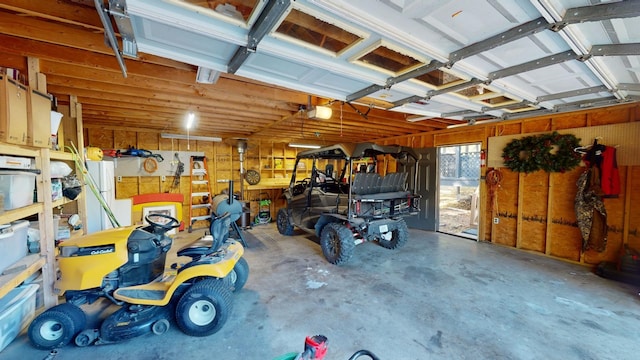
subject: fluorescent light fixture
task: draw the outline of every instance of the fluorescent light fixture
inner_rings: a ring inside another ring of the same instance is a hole
[[[495,119],[491,119],[475,121],[475,119],[470,119],[468,120],[464,123],[448,125],[447,129],[463,127],[468,126],[479,125],[493,123],[503,121],[505,120],[501,118],[493,118]]]
[[[332,115],[332,110],[330,107],[324,106],[316,106],[312,108],[307,112],[307,117],[311,119],[330,119]]]
[[[318,149],[322,147],[320,145],[308,144],[290,143],[289,142],[289,147],[299,148]]]
[[[161,138],[170,139],[176,139],[193,140],[204,141],[217,142],[221,142],[222,140],[221,138],[217,137],[196,136],[192,136],[184,134],[177,134],[161,133]]]
[[[189,112],[187,116],[187,119],[186,128],[189,129],[192,127],[195,119],[195,115],[193,112]]]
[[[215,84],[219,78],[220,76],[220,72],[215,70],[203,67],[198,67],[196,78],[196,82],[198,83],[207,84]]]
[[[420,116],[416,117],[409,117],[405,120],[407,120],[407,122],[416,122],[424,120],[426,120],[434,118],[434,116]]]

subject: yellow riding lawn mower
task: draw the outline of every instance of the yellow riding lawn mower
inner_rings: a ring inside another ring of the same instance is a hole
[[[210,233],[193,244],[178,251],[177,256],[191,258],[185,263],[174,263],[166,267],[166,256],[174,240],[166,234],[181,224],[176,218],[162,214],[151,214],[144,218],[149,225],[135,226],[104,231],[60,243],[57,261],[59,272],[55,287],[60,296],[65,296],[66,302],[48,309],[33,320],[28,329],[28,337],[35,348],[52,349],[63,346],[73,341],[79,346],[117,342],[148,333],[163,334],[169,327],[172,319],[182,331],[191,336],[207,336],[220,330],[227,320],[232,309],[232,292],[237,292],[244,286],[249,274],[248,264],[243,257],[244,249],[240,243],[228,238],[230,217],[228,213],[211,220]],[[86,329],[87,317],[81,306],[105,298],[120,307],[103,320],[96,329]]]

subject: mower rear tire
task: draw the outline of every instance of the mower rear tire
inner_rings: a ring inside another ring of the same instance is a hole
[[[74,337],[76,333],[72,318],[68,313],[61,311],[50,309],[37,316],[31,323],[28,329],[28,336],[33,346],[38,349],[51,350],[55,348],[64,346],[70,343]]]
[[[79,307],[71,303],[62,303],[52,308],[51,310],[59,311],[67,314],[71,319],[73,323],[74,327],[74,336],[81,332],[85,329],[87,322],[87,318],[85,312]]]
[[[249,266],[246,260],[242,256],[234,266],[233,270],[229,273],[228,277],[231,283],[232,291],[235,292],[239,292],[244,286],[248,278],[249,274]]]
[[[278,210],[276,222],[279,233],[283,235],[290,236],[294,234],[294,226],[290,223],[289,214],[288,210],[286,208],[282,208]]]
[[[189,288],[179,300],[176,307],[176,322],[181,331],[187,335],[201,337],[210,335],[220,330],[227,320],[232,310],[232,304],[231,293],[228,289],[227,283],[218,279],[206,279],[196,283]]]
[[[383,247],[389,249],[396,249],[402,247],[408,240],[409,236],[408,232],[408,228],[405,221],[401,219],[397,221],[397,225],[396,229],[392,231],[392,238],[389,240],[380,239],[379,244]]]
[[[356,245],[355,245],[353,233],[343,224],[337,222],[333,222],[326,225],[322,230],[320,241],[321,248],[326,259],[332,264],[339,265],[348,261],[352,257]]]

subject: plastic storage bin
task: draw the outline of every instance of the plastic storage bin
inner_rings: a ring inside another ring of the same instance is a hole
[[[0,171],[0,192],[2,192],[4,196],[4,210],[9,210],[33,204],[33,199],[36,177],[35,173],[14,171]]]
[[[0,225],[0,249],[2,249],[2,253],[0,256],[0,274],[6,269],[19,260],[26,256],[28,252],[28,246],[27,242],[29,221],[25,220],[20,220],[10,224]]]
[[[4,348],[14,340],[21,331],[24,328],[32,321],[35,315],[36,303],[36,293],[39,287],[37,284],[30,284],[15,288],[6,295],[0,299],[0,351],[4,350]]]

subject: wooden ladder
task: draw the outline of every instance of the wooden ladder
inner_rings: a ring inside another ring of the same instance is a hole
[[[188,228],[188,232],[191,233],[193,229],[192,227],[195,222],[205,220],[211,220],[212,208],[211,185],[209,179],[209,174],[206,156],[190,156],[190,203],[189,210],[190,224]]]

